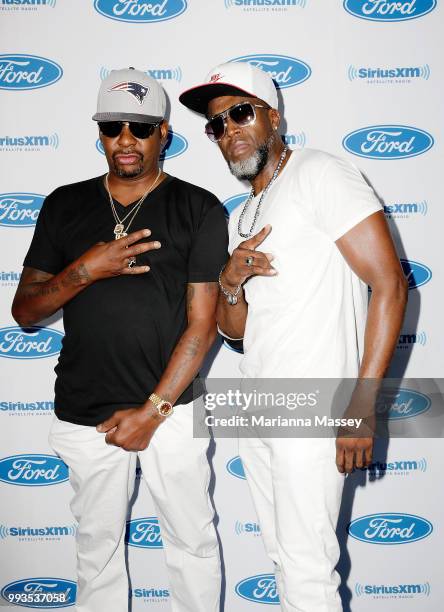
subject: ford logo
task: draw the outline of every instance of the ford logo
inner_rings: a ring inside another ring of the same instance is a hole
[[[0,481],[10,484],[22,486],[46,486],[59,484],[68,480],[69,478],[68,468],[64,462],[56,456],[51,455],[33,454],[25,454],[6,457],[0,460]]]
[[[136,23],[144,23],[165,21],[176,17],[183,13],[187,8],[187,4],[186,0],[161,0],[151,2],[146,0],[94,0],[94,7],[100,14],[106,17],[120,21]]]
[[[298,59],[289,56],[266,54],[261,55],[248,55],[235,58],[229,61],[236,62],[244,62],[249,63],[269,73],[273,79],[277,87],[281,89],[291,87],[299,84],[307,80],[311,74],[311,68],[304,62]]]
[[[364,516],[354,520],[349,524],[348,531],[352,537],[363,542],[375,544],[389,545],[393,545],[409,543],[420,540],[430,535],[433,529],[432,524],[427,520],[415,515],[400,513],[381,513]]]
[[[37,577],[17,580],[8,584],[1,589],[1,596],[8,604],[32,608],[39,608],[43,609],[68,607],[75,604],[76,596],[76,583],[72,581],[58,578],[47,578]]]
[[[436,7],[437,0],[410,0],[406,1],[380,0],[344,0],[344,6],[345,10],[354,16],[360,18],[373,21],[391,22],[396,21],[403,21],[418,18],[430,12]]]
[[[163,543],[161,537],[159,524],[157,517],[146,517],[127,521],[125,541],[128,545],[143,548],[151,548],[158,549],[163,548]]]
[[[0,225],[11,227],[31,227],[35,225],[38,216],[45,197],[44,195],[29,193],[23,193],[8,193],[0,194]]]
[[[249,601],[256,603],[279,605],[279,598],[276,585],[275,576],[272,574],[263,574],[250,577],[243,580],[238,583],[235,588],[236,594]]]
[[[360,129],[350,133],[344,138],[342,143],[344,148],[351,153],[365,158],[386,160],[407,158],[423,154],[433,146],[434,140],[432,136],[426,132],[415,128],[401,125],[378,125]]]
[[[32,327],[24,329],[20,327],[8,327],[4,328],[0,328],[0,357],[15,359],[35,359],[49,357],[59,354],[62,346],[63,333],[54,329],[42,327]]]
[[[102,142],[101,141],[99,137],[96,141],[96,147],[97,151],[103,155],[105,155],[105,153]]]
[[[188,147],[188,142],[184,137],[177,133],[169,131],[166,143],[160,156],[160,159],[163,160],[171,159],[180,155],[186,151]]]
[[[430,269],[426,266],[420,263],[403,259],[400,260],[405,275],[408,281],[408,288],[413,289],[421,286],[427,283],[432,277],[432,273]]]
[[[240,457],[237,456],[228,461],[226,467],[227,471],[232,475],[240,479],[246,480],[246,478],[242,462]]]
[[[0,55],[0,89],[17,90],[27,90],[45,87],[58,81],[63,76],[63,70],[58,64],[51,60],[37,56],[21,54],[17,54],[11,55],[7,54],[5,55]]]
[[[226,218],[229,218],[230,214],[241,204],[247,199],[249,193],[242,193],[231,197],[224,201],[223,204],[224,211]]]
[[[432,402],[430,398],[426,395],[417,391],[407,389],[399,388],[390,393],[389,389],[383,392],[377,403],[376,408],[377,413],[387,415],[388,420],[400,420],[415,417],[429,410]]]

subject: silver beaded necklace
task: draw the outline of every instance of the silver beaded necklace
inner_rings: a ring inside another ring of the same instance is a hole
[[[254,197],[254,190],[252,186],[249,196],[244,204],[244,206],[239,218],[238,225],[238,234],[244,238],[250,238],[253,234],[254,229],[258,220],[262,203],[267,193],[278,176],[280,169],[288,151],[288,147],[285,146],[280,157],[277,165],[269,182],[263,191],[256,208],[253,220],[249,232],[244,234],[242,231],[242,225],[243,219]]]

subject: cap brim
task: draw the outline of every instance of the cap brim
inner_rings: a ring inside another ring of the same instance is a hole
[[[128,121],[144,123],[156,123],[162,121],[165,117],[157,116],[153,116],[144,114],[126,113],[118,112],[112,113],[109,112],[105,113],[97,113],[93,115],[92,119],[95,121]]]
[[[258,97],[249,92],[229,83],[219,83],[208,83],[200,85],[185,91],[179,97],[179,101],[188,108],[194,111],[205,115],[207,112],[208,103],[213,99],[220,96],[241,95],[246,95],[254,98]]]

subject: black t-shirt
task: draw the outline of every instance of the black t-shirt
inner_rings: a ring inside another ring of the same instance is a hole
[[[216,282],[220,270],[227,258],[227,229],[222,207],[217,198],[208,191],[168,175],[143,203],[130,228],[130,232],[149,227],[152,233],[146,240],[160,240],[162,248],[137,256],[137,265],[150,265],[150,272],[139,275],[126,275],[100,280],[87,287],[65,305],[63,311],[65,335],[56,370],[55,397],[55,414],[62,420],[85,425],[95,425],[112,415],[115,410],[142,405],[153,390],[165,369],[171,354],[187,325],[186,304],[186,283]],[[112,241],[115,223],[102,176],[58,188],[45,199],[24,265],[56,275],[98,241]],[[189,385],[176,403],[187,403],[193,399],[193,385]],[[122,218],[129,210],[115,201],[118,217]]]

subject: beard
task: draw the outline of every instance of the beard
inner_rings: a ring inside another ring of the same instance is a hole
[[[113,172],[118,176],[122,178],[134,178],[140,175],[143,171],[143,156],[140,157],[138,161],[136,167],[132,166],[130,170],[126,165],[120,165],[116,160],[113,154]]]
[[[234,162],[227,160],[227,163],[232,174],[238,179],[252,181],[262,171],[268,162],[270,151],[274,143],[275,137],[274,131],[257,149],[253,155],[246,159],[236,162]]]

